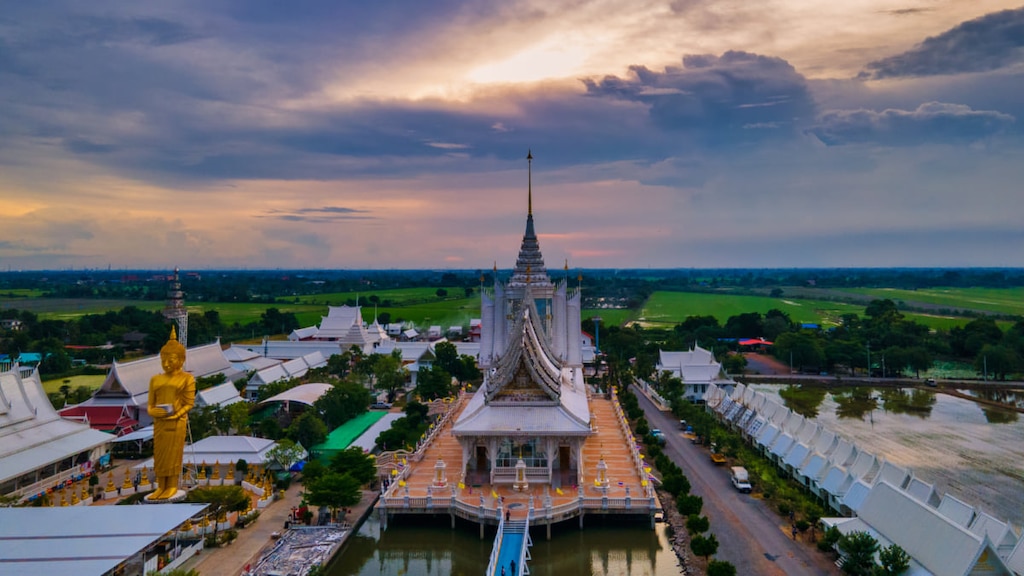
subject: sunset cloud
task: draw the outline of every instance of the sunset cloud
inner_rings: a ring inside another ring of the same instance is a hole
[[[705,1],[532,0],[369,3],[309,2],[300,8],[261,0],[232,0],[199,6],[56,2],[12,3],[0,19],[0,259],[13,268],[88,267],[467,267],[512,266],[523,229],[526,206],[526,150],[534,151],[532,182],[537,228],[549,266],[685,266],[1024,265],[1010,205],[1018,200],[1024,142],[1024,8],[999,0],[921,5],[885,0],[858,3]]]

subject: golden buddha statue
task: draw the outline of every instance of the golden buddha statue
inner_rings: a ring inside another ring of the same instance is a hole
[[[149,496],[148,500],[164,500],[173,497],[178,491],[182,468],[183,454],[188,421],[188,413],[194,406],[196,389],[194,376],[183,371],[186,353],[185,348],[177,340],[173,326],[170,337],[161,350],[160,355],[164,373],[153,376],[150,381],[148,400],[148,413],[154,420],[154,467],[157,489]]]

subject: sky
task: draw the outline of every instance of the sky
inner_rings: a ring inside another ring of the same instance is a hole
[[[527,206],[527,151],[532,151],[533,209],[547,267],[603,268],[1024,266],[1024,5],[992,0],[763,0],[338,1],[204,0],[137,2],[9,2],[0,14],[0,270],[90,268],[512,268],[523,232]]]

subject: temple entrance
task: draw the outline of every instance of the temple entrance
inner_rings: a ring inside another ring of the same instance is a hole
[[[475,468],[468,476],[469,483],[474,486],[478,486],[489,482],[490,472],[490,462],[488,458],[486,446],[475,446]]]
[[[569,446],[559,446],[558,451],[557,471],[552,480],[553,487],[570,487],[575,485],[576,481],[576,471],[572,466],[572,448]]]

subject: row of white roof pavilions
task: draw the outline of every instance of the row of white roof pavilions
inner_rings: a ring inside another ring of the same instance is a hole
[[[738,383],[731,390],[712,384],[705,396],[708,408],[781,469],[828,505],[832,510],[848,518],[822,520],[828,526],[835,525],[844,533],[858,529],[869,531],[883,546],[893,543],[899,544],[914,558],[908,576],[952,574],[1024,574],[1024,539],[1017,528],[948,494],[939,495],[933,485],[915,476],[912,471],[884,460],[839,436],[832,431],[784,406],[772,397]],[[928,536],[922,545],[912,541],[916,532]],[[986,566],[992,572],[978,572],[981,561],[1000,566]],[[983,553],[990,549],[998,559]]]

